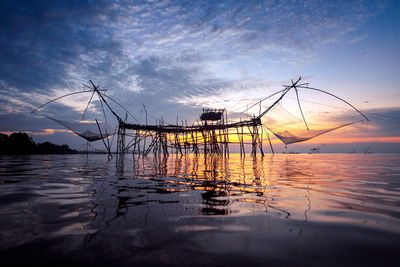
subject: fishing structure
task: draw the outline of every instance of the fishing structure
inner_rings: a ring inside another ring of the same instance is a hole
[[[106,119],[105,109],[108,109],[117,121],[116,131],[107,126],[107,118],[105,123],[100,123],[96,119],[96,123],[75,123],[67,122],[46,116],[62,125],[90,142],[102,139],[110,157],[112,157],[111,144],[108,137],[117,134],[117,148],[115,153],[117,157],[117,162],[123,162],[124,155],[128,153],[145,155],[152,153],[159,155],[166,155],[173,153],[184,155],[188,153],[201,154],[214,154],[226,156],[230,153],[229,144],[238,144],[241,157],[246,154],[246,147],[250,146],[252,155],[259,153],[264,157],[263,141],[266,136],[272,153],[274,152],[269,133],[273,134],[286,145],[305,141],[325,133],[362,121],[358,120],[331,128],[319,130],[311,130],[303,112],[298,90],[311,90],[326,94],[343,102],[360,114],[368,122],[368,118],[350,103],[339,97],[321,89],[309,87],[309,83],[301,83],[301,76],[295,81],[291,80],[291,85],[284,85],[283,89],[256,102],[246,108],[246,110],[259,106],[259,114],[236,122],[228,122],[228,114],[226,109],[219,109],[203,108],[198,121],[190,125],[185,122],[177,120],[176,124],[166,124],[162,118],[154,124],[147,124],[147,112],[145,106],[146,123],[136,123],[128,122],[128,114],[136,120],[132,114],[116,100],[106,94],[107,90],[101,89],[90,80],[90,86],[85,85],[89,90],[72,93],[47,102],[33,111],[34,112],[46,105],[63,97],[84,92],[92,92],[91,97],[83,115],[82,120],[95,93],[98,95],[103,113]],[[307,130],[304,135],[298,136],[287,130],[283,131],[276,131],[261,121],[275,106],[279,105],[282,100],[290,91],[295,91],[297,104],[305,126]],[[124,119],[111,107],[111,102],[117,105],[127,113]],[[273,97],[278,97],[271,105],[263,109],[261,103]],[[87,129],[79,129],[78,124]]]

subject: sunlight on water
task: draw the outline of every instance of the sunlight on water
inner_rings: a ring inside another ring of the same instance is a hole
[[[352,265],[355,261],[346,262],[342,257],[351,255],[359,263],[382,263],[382,255],[386,264],[393,264],[400,242],[400,155],[371,155],[331,154],[309,155],[304,154],[245,157],[233,153],[227,158],[215,156],[160,156],[138,157],[126,156],[123,170],[115,170],[115,161],[107,161],[106,155],[77,155],[0,157],[0,256],[8,260],[15,260],[14,256],[23,253],[27,257],[18,259],[23,263],[33,260],[46,264],[59,259],[72,263],[84,261],[91,264],[113,262],[129,265],[135,263],[180,265],[186,263],[216,265],[269,264],[302,264],[319,266],[323,261],[330,259],[329,265],[344,264]]]

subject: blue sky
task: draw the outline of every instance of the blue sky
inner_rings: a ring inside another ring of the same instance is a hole
[[[177,114],[183,120],[194,121],[203,106],[219,106],[232,109],[241,103],[247,104],[242,99],[256,99],[281,89],[281,85],[300,76],[312,85],[343,97],[364,111],[394,118],[391,122],[372,119],[370,131],[358,135],[364,137],[398,137],[400,120],[399,111],[400,89],[400,3],[396,1],[92,1],[1,1],[0,32],[0,132],[29,131],[37,141],[49,140],[77,147],[84,143],[80,138],[62,131],[43,135],[43,129],[63,129],[54,122],[29,114],[33,108],[59,95],[84,89],[82,84],[91,79],[104,88],[109,89],[109,94],[128,103],[131,111],[138,117],[142,117],[144,103],[152,116],[175,122]],[[62,101],[49,106],[42,112],[66,120],[79,120],[89,96]],[[87,117],[100,116],[98,102],[94,102]],[[374,146],[386,151],[379,142]]]

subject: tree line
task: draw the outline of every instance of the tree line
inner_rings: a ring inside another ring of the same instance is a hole
[[[71,154],[79,152],[69,148],[69,146],[65,144],[63,145],[58,145],[48,142],[41,143],[37,144],[25,133],[18,132],[8,135],[0,133],[0,154],[7,155],[12,155],[35,154]]]

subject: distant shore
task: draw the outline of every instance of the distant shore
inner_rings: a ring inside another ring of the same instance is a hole
[[[58,145],[48,142],[41,143],[37,144],[25,133],[20,132],[16,132],[9,135],[4,134],[0,133],[0,155],[18,155],[41,154],[77,154],[83,152],[69,148],[69,146],[65,144],[63,145]]]

